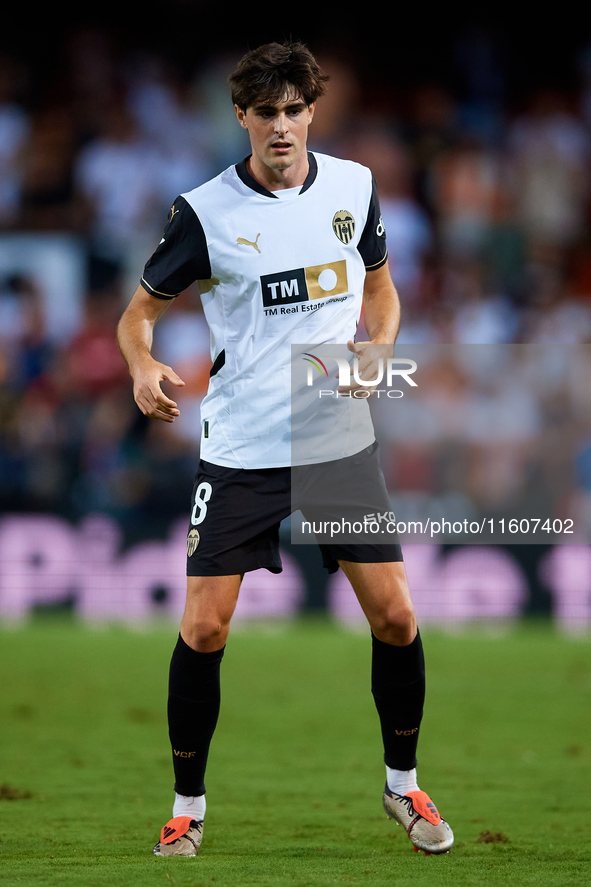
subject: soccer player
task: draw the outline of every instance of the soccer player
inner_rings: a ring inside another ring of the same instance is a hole
[[[168,720],[175,778],[172,819],[165,825],[153,852],[158,855],[196,856],[201,843],[205,810],[205,768],[220,706],[220,667],[243,574],[259,568],[280,572],[279,523],[291,513],[290,366],[292,343],[347,343],[358,359],[359,378],[373,379],[379,359],[392,355],[401,309],[388,269],[385,237],[373,175],[362,165],[307,151],[308,130],[327,79],[305,44],[271,43],[246,53],[229,79],[237,120],[249,134],[252,154],[207,183],[175,199],[160,244],[146,264],[141,283],[119,322],[118,341],[133,379],[135,400],[144,415],[170,423],[180,414],[176,403],[162,391],[161,382],[184,385],[177,373],[151,357],[153,327],[179,293],[198,280],[205,316],[210,328],[212,364],[208,392],[202,403],[201,456],[194,486],[187,559],[187,600],[169,673]],[[454,843],[452,831],[416,780],[416,751],[425,693],[424,656],[399,544],[321,543],[324,566],[331,572],[342,569],[351,583],[369,623],[372,643],[371,684],[383,736],[386,784],[382,802],[389,817],[404,825],[416,850],[442,854]],[[327,464],[377,490],[385,509],[390,504],[378,463],[375,439],[352,434],[349,449]],[[353,342],[363,305],[368,342]],[[353,395],[360,382],[353,380],[341,393]]]

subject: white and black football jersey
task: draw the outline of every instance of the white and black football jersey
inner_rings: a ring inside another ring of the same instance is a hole
[[[365,272],[387,262],[386,240],[374,181],[370,170],[357,163],[309,152],[310,171],[302,187],[270,192],[249,175],[245,160],[175,200],[161,242],[145,266],[141,285],[157,298],[171,299],[197,280],[211,337],[211,368],[209,388],[201,406],[201,458],[214,464],[238,468],[262,468],[292,465],[290,438],[291,424],[291,375],[292,345],[344,343],[355,337],[361,311]],[[347,443],[330,451],[319,449],[309,462],[349,456],[374,442],[364,423],[360,431],[346,436]]]

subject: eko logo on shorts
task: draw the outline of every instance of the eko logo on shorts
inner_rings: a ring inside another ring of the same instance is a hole
[[[348,284],[346,260],[340,261],[261,276],[261,281],[263,304],[264,308],[272,308],[283,305],[323,298],[348,292]]]

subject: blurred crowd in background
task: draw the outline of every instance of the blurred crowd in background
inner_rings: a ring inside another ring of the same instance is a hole
[[[180,374],[187,386],[177,395],[183,417],[173,426],[145,420],[133,403],[129,375],[115,343],[115,324],[138,284],[144,263],[158,243],[170,207],[178,193],[192,189],[249,153],[244,131],[236,124],[226,79],[240,54],[219,51],[190,72],[177,70],[167,57],[120,46],[103,29],[81,29],[65,39],[59,68],[45,79],[15,55],[0,56],[0,509],[4,512],[35,511],[56,513],[74,522],[97,511],[117,518],[128,540],[165,534],[172,520],[185,514],[198,455],[199,407],[210,369],[209,338],[194,287],[178,297],[157,327],[156,355]],[[403,305],[402,344],[591,346],[591,48],[576,59],[573,85],[534,84],[516,105],[508,101],[503,69],[483,34],[457,45],[454,57],[463,87],[461,96],[440,82],[383,85],[382,91],[368,93],[362,74],[330,48],[312,47],[331,78],[327,95],[319,103],[310,136],[310,148],[366,163],[376,176],[388,243],[390,268]],[[54,243],[84,269],[65,321],[51,321],[50,293],[60,286],[60,267],[21,258],[46,255]],[[513,428],[519,450],[540,431],[523,402],[513,401],[507,436]],[[406,448],[406,478],[415,477],[422,490],[437,483],[434,470]],[[578,453],[580,471],[570,483],[591,490],[591,460],[584,446]],[[446,395],[450,404],[461,386],[448,373]],[[555,385],[548,407],[554,417],[561,396]],[[384,447],[395,459],[396,429]],[[398,484],[402,470],[392,461],[391,477]],[[473,383],[466,373],[461,390]]]

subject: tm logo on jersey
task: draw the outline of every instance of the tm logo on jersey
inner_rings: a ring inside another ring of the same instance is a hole
[[[313,310],[312,306],[297,306],[301,303],[347,293],[349,288],[347,275],[346,260],[340,261],[261,276],[262,298],[266,314],[295,313],[299,311]],[[314,309],[321,306],[315,304]]]

